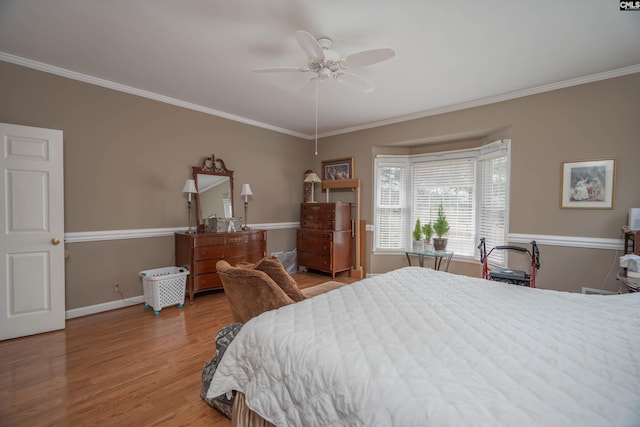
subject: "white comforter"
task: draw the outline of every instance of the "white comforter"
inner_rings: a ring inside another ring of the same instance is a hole
[[[521,287],[413,267],[397,270],[264,314],[248,322],[228,348],[214,376],[208,395],[216,396],[231,390],[243,391],[251,409],[278,426],[452,426],[472,425],[493,426],[640,426],[640,294],[602,296],[567,293]]]

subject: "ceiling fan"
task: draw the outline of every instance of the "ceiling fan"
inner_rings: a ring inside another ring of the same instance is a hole
[[[365,93],[371,93],[375,88],[371,83],[362,77],[346,70],[358,67],[375,64],[391,58],[395,55],[395,51],[389,48],[385,48],[362,51],[343,57],[332,49],[334,43],[330,38],[324,37],[316,39],[312,34],[302,30],[298,30],[295,35],[299,45],[308,56],[307,67],[271,67],[254,69],[253,72],[311,72],[316,74],[301,90],[302,94],[310,93],[319,81],[331,78],[347,86]]]

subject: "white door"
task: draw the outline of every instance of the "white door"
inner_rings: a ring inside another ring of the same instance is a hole
[[[6,124],[0,124],[1,151],[0,158],[0,340],[35,334],[65,328],[65,322],[63,179],[63,145],[62,131]]]

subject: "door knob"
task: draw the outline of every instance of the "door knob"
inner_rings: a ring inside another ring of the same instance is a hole
[[[60,244],[60,239],[56,238],[53,238],[51,241],[52,244],[57,246],[58,245]]]

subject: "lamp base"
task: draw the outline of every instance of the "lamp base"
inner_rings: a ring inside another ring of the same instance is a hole
[[[247,221],[247,213],[248,203],[245,198],[244,209],[244,221]],[[243,231],[248,231],[250,230],[250,226],[249,228],[246,223],[241,227],[242,232]]]

